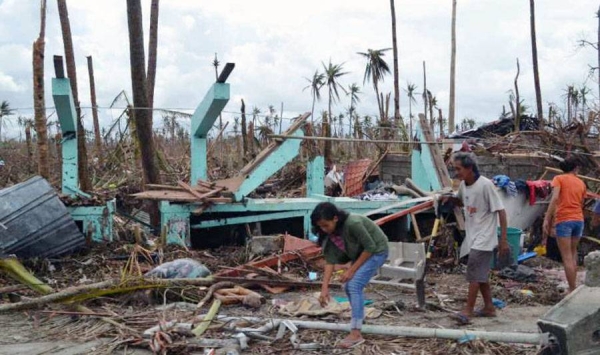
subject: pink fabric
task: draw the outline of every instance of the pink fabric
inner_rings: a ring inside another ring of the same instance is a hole
[[[340,250],[345,251],[345,245],[343,240],[341,236],[333,234],[332,233],[329,237],[329,238]]]

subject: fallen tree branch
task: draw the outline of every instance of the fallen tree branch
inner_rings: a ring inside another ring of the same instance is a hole
[[[76,302],[104,296],[135,291],[146,289],[165,288],[172,288],[194,286],[209,286],[216,282],[214,279],[210,278],[184,279],[168,279],[142,278],[123,281],[119,278],[92,284],[68,288],[58,292],[16,303],[0,305],[0,313],[11,311],[35,308],[51,303]]]

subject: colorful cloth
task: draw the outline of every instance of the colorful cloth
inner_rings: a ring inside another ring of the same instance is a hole
[[[570,173],[567,173],[556,176],[552,181],[552,187],[556,187],[560,188],[560,193],[557,207],[555,215],[555,224],[568,221],[583,221],[583,200],[585,197],[587,188],[584,182],[574,174]]]
[[[330,234],[330,239],[341,251],[345,251],[345,247],[344,242],[341,236],[340,235],[332,234],[331,236]]]

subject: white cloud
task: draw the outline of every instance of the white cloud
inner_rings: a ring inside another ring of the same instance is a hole
[[[368,2],[361,0],[308,0],[300,2],[269,0],[241,0],[205,1],[171,0],[161,2],[159,25],[159,49],[155,106],[169,108],[195,108],[214,80],[214,69],[211,64],[216,52],[222,64],[235,61],[236,67],[230,78],[232,97],[226,111],[239,112],[240,97],[245,98],[248,112],[254,105],[265,111],[270,104],[279,109],[282,101],[287,116],[310,110],[311,94],[302,90],[308,77],[325,62],[343,63],[349,74],[341,79],[344,86],[355,82],[363,86],[364,60],[355,53],[369,49],[392,47],[389,1]],[[457,120],[467,116],[482,121],[495,119],[507,101],[507,91],[513,88],[516,57],[521,62],[520,91],[528,106],[534,106],[528,3],[521,0],[490,1],[462,0],[458,4],[457,31]],[[125,2],[121,0],[68,0],[77,64],[80,102],[85,106],[90,106],[86,56],[93,55],[99,106],[107,106],[122,89],[130,93],[129,44]],[[598,4],[590,0],[567,2],[560,0],[537,1],[536,14],[541,83],[544,102],[561,102],[562,90],[567,84],[588,85],[597,97],[597,82],[588,78],[589,64],[595,65],[597,59],[593,50],[576,48],[576,41],[585,35],[593,42],[598,24],[595,14]],[[422,90],[422,62],[427,61],[427,86],[437,98],[440,107],[447,112],[449,87],[451,2],[447,0],[406,0],[396,2],[401,86],[412,81]],[[31,46],[39,31],[39,3],[34,1],[3,0],[0,7],[0,100],[8,100],[14,108],[31,108]],[[52,55],[63,53],[62,40],[55,1],[49,2],[46,53],[46,95],[48,106],[52,106],[49,78],[53,77]],[[371,85],[366,82],[358,109],[361,114],[376,114],[376,102]],[[143,0],[144,28],[147,43],[150,0]],[[107,126],[118,114],[105,109],[100,111],[102,123]],[[381,86],[382,92],[391,92],[393,80],[390,75]],[[406,94],[402,91],[401,104],[405,117],[408,110]],[[334,109],[341,112],[348,104],[345,96]],[[326,94],[316,108],[317,113],[327,106]],[[391,50],[385,57],[392,66]],[[224,118],[230,120],[237,114],[226,114]],[[421,109],[421,99],[414,108]]]
[[[14,78],[4,73],[0,72],[0,91],[4,91],[9,92],[16,93],[25,91],[25,88],[15,82]]]

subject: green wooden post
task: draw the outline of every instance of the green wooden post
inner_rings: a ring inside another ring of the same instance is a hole
[[[307,185],[306,196],[310,197],[314,195],[324,195],[325,191],[324,186],[324,156],[317,156],[308,161],[307,172]]]
[[[78,159],[77,140],[76,113],[69,79],[65,78],[52,78],[52,92],[57,114],[59,120],[62,133],[62,158],[63,162],[62,167],[62,193],[67,195],[74,196],[79,191],[78,186]]]
[[[197,185],[198,179],[207,180],[208,175],[207,168],[207,144],[208,134],[215,121],[229,100],[230,96],[230,86],[226,83],[214,83],[196,109],[191,120],[192,127],[191,128],[191,172],[190,181],[192,185]]]

